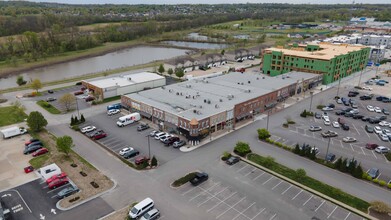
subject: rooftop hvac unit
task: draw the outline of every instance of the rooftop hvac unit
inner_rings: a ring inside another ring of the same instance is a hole
[[[221,102],[223,102],[223,100],[221,99],[218,100]]]
[[[208,99],[207,102],[209,104],[211,104],[211,100]]]
[[[208,100],[204,99],[204,103],[208,102],[206,101]]]
[[[200,105],[199,108],[202,109],[202,105]]]
[[[259,80],[259,77],[255,78],[258,80]]]
[[[248,84],[251,84],[251,81],[248,81]]]
[[[133,79],[130,77],[126,78],[130,81]]]
[[[193,113],[197,113],[197,110],[195,109],[194,108]]]
[[[179,92],[176,92],[176,95],[179,95]]]

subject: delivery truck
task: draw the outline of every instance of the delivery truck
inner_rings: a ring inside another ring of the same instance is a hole
[[[140,114],[136,112],[137,113],[132,113],[128,115],[120,117],[117,122],[117,124],[119,127],[123,127],[127,125],[131,124],[140,120],[141,118]]]
[[[2,134],[4,139],[10,138],[16,136],[21,135],[27,133],[27,130],[23,128],[17,127],[13,127],[5,129],[4,129],[0,131]]]

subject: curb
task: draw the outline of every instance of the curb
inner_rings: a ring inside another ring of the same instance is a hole
[[[111,191],[117,186],[117,182],[110,178],[110,179],[114,184],[111,188],[107,190],[97,194],[82,201],[71,206],[67,208],[64,208],[60,206],[60,202],[63,200],[59,200],[56,204],[56,208],[62,211],[67,211],[79,206],[96,198],[101,196],[102,195]]]
[[[336,200],[313,189],[303,185],[302,184],[295,181],[275,172],[253,162],[236,154],[236,153],[232,152],[232,154],[237,156],[243,161],[262,170],[278,177],[288,182],[305,190],[322,198],[331,202],[348,210],[358,215],[367,219],[376,220],[378,219],[350,206],[346,204]]]

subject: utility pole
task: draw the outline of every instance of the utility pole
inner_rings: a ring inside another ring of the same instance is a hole
[[[148,141],[148,150],[149,154],[148,152],[148,158],[151,159],[151,155],[150,146],[150,135],[145,136],[147,137]]]
[[[267,123],[266,131],[267,130],[268,130],[269,123],[270,111],[272,110],[268,110]]]
[[[337,95],[335,96],[339,96],[339,93],[341,81],[342,78],[340,74],[339,79],[339,81],[337,91]]]
[[[331,137],[329,137],[327,148],[325,159],[326,161],[327,159],[327,157],[329,150],[330,145]]]
[[[80,116],[78,104],[78,98],[75,97],[77,110],[78,114],[78,118],[80,119]]]
[[[364,66],[362,70],[363,71],[361,71],[358,83],[357,87],[358,86],[360,86],[361,80],[362,75],[365,68]]]
[[[313,91],[310,91],[310,97],[311,95],[310,100],[310,106],[309,110],[311,113],[312,107],[313,93]]]

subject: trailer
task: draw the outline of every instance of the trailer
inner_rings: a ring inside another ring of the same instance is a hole
[[[131,124],[140,120],[141,118],[140,114],[136,112],[137,113],[132,113],[128,115],[120,117],[117,122],[117,124],[119,127],[123,127],[127,125]]]
[[[1,130],[0,132],[2,133],[4,139],[10,138],[16,136],[21,135],[27,133],[27,130],[23,128],[18,127],[14,126],[16,127],[13,127]]]

